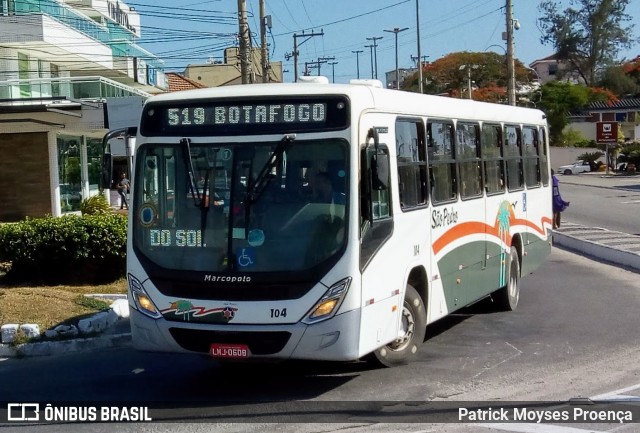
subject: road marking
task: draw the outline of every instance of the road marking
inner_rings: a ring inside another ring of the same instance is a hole
[[[590,399],[594,401],[597,400],[606,400],[617,399],[618,396],[628,397],[635,401],[639,401],[640,397],[636,396],[625,396],[624,394],[635,390],[640,389],[640,384],[636,384],[628,387],[616,390],[606,393],[590,397]]]
[[[630,200],[632,201],[626,201],[620,203],[622,204],[633,204],[640,203],[640,200]]]
[[[598,432],[595,430],[588,430],[571,427],[566,427],[547,424],[539,424],[525,423],[521,424],[505,423],[494,423],[490,424],[477,424],[480,426],[486,428],[491,428],[505,431],[525,433],[591,433]]]

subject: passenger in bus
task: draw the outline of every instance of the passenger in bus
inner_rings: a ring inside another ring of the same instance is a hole
[[[553,228],[555,229],[560,228],[561,222],[561,214],[570,204],[570,202],[564,201],[561,196],[559,190],[559,181],[555,174],[554,170],[551,170],[552,176],[552,184],[553,182],[552,194],[553,202],[552,200],[553,214]]]
[[[345,194],[334,190],[329,174],[326,172],[320,172],[316,174],[313,184],[314,201],[320,203],[324,203],[345,204],[346,200]]]

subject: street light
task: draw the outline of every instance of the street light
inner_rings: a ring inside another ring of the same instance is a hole
[[[373,42],[373,47],[375,62],[375,79],[379,78],[378,77],[377,60],[377,40],[379,40],[383,38],[384,37],[368,37],[367,40],[372,40]]]
[[[401,29],[397,27],[396,27],[392,30],[383,30],[386,32],[394,33],[395,35],[395,73],[396,89],[400,89],[399,75],[398,66],[398,33],[409,29],[406,27]]]
[[[360,75],[359,60],[359,54],[363,52],[363,50],[356,50],[351,52],[356,54],[357,70],[357,79],[360,79]]]
[[[468,85],[468,95],[469,99],[472,99],[471,73],[471,69],[477,69],[478,65],[473,64],[471,65],[461,65],[458,70],[464,70],[465,68],[467,69]]]
[[[329,62],[328,64],[332,66],[332,82],[335,83],[335,65],[339,63],[335,61],[333,62]]]

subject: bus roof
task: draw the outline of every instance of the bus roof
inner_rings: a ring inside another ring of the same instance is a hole
[[[472,120],[476,119],[501,121],[516,118],[521,122],[537,124],[545,123],[546,115],[541,111],[536,109],[441,96],[421,94],[392,89],[379,88],[362,81],[357,84],[331,84],[302,82],[294,83],[272,83],[248,84],[189,90],[160,94],[148,99],[147,103],[206,99],[249,98],[254,97],[315,95],[345,95],[351,99],[354,108],[361,110],[372,109],[416,116],[446,117]]]

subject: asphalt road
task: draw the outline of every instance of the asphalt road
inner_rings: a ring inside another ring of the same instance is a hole
[[[494,311],[490,302],[483,302],[429,327],[427,340],[419,351],[418,360],[406,366],[390,369],[376,369],[366,363],[338,364],[295,362],[272,365],[246,365],[224,366],[206,357],[135,352],[127,348],[40,358],[10,359],[0,362],[3,400],[21,402],[31,401],[52,402],[139,404],[163,402],[173,408],[162,415],[179,422],[165,427],[178,432],[211,431],[338,431],[343,424],[291,424],[303,412],[322,411],[323,419],[335,423],[349,422],[354,431],[390,431],[376,419],[347,417],[343,410],[354,404],[340,402],[420,401],[468,402],[473,401],[547,401],[592,396],[631,386],[639,382],[640,328],[640,290],[636,274],[592,261],[555,248],[550,258],[535,274],[523,278],[519,310],[509,313]],[[397,431],[479,431],[470,427],[448,424],[434,430],[414,424],[403,424],[402,416],[393,423]],[[3,428],[3,431],[86,431],[87,425],[66,424],[62,426]],[[119,425],[117,431],[164,431],[165,426],[152,423]],[[91,432],[111,432],[116,427],[112,424],[91,424]],[[264,416],[284,412],[285,416],[276,419]],[[265,428],[267,421],[283,422]]]

